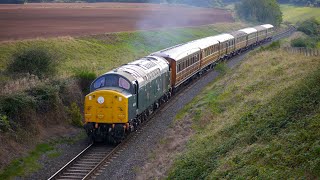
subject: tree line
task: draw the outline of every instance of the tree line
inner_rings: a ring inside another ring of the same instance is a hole
[[[265,23],[269,23],[278,26],[282,21],[282,13],[280,9],[280,7],[277,1],[278,0],[241,0],[239,4],[238,2],[235,7],[237,13],[240,18],[249,21],[254,22]]]
[[[313,6],[320,7],[320,0],[277,0],[280,2],[278,3],[293,4],[303,6]]]

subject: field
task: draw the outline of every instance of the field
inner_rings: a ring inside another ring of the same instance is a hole
[[[2,26],[0,30],[0,41],[4,41],[22,39],[28,39],[40,37],[73,36],[79,36],[112,32],[128,31],[175,27],[196,26],[211,24],[222,22],[234,22],[231,13],[225,10],[202,8],[193,8],[185,6],[173,6],[157,4],[113,3],[55,3],[57,4],[44,3],[30,4],[20,5],[0,5],[0,23]]]
[[[293,23],[295,23],[303,21],[312,17],[315,17],[319,22],[320,20],[320,10],[319,8],[305,7],[300,7],[289,5],[282,5],[280,6],[282,13],[283,11],[283,21],[287,21]]]
[[[33,47],[43,47],[56,54],[60,57],[58,68],[59,70],[59,76],[68,77],[78,70],[85,69],[95,72],[97,74],[101,74],[122,64],[127,63],[136,59],[147,55],[153,52],[181,43],[204,37],[238,29],[246,25],[239,23],[220,23],[218,24],[198,27],[180,28],[174,28],[162,30],[156,30],[132,32],[124,32],[109,34],[95,35],[83,37],[67,37],[40,39],[0,43],[0,72],[6,69],[12,55],[16,52]],[[4,77],[0,77],[4,81]]]

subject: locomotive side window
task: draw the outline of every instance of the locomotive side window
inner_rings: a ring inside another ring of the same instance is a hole
[[[131,89],[130,88],[130,83],[125,79],[121,77],[119,79],[119,87],[121,87],[127,90]]]
[[[96,81],[94,84],[94,88],[96,89],[102,87],[106,86],[105,85],[105,77],[102,77],[97,80]]]

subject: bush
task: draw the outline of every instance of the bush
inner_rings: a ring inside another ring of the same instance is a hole
[[[281,45],[280,41],[276,41],[274,42],[273,42],[269,45],[265,47],[264,48],[262,45],[261,50],[274,50],[279,49]]]
[[[35,75],[41,78],[46,77],[50,75],[54,75],[54,74],[56,70],[57,57],[54,55],[48,50],[44,48],[40,47],[35,47],[27,49],[26,49],[20,52],[15,53],[12,57],[12,62],[13,63],[9,64],[8,69],[7,69],[9,73],[27,73]]]
[[[5,115],[1,115],[0,113],[0,132],[5,132],[11,129],[10,122],[7,116]]]
[[[90,85],[93,80],[97,77],[95,73],[90,71],[86,69],[82,69],[84,70],[79,70],[75,72],[75,76],[78,80],[79,81],[79,85],[81,89],[84,94],[88,94],[90,90]]]
[[[45,85],[41,86],[35,87],[27,91],[28,95],[29,95],[34,98],[36,104],[36,108],[37,112],[41,112],[43,113],[47,112],[51,110],[57,106],[58,98],[59,98],[58,95],[59,89],[56,87],[55,87],[48,85]]]
[[[23,93],[19,93],[21,94],[14,94],[0,97],[0,109],[1,113],[7,115],[10,119],[14,119],[18,118],[21,114],[22,112],[35,109],[35,100],[31,97]]]
[[[298,28],[298,31],[301,31],[310,36],[319,36],[320,34],[320,23],[314,18],[312,18],[302,22]]]
[[[229,69],[229,68],[226,63],[218,63],[220,64],[216,65],[215,70],[219,71],[218,72],[222,74],[226,74]]]
[[[291,46],[294,47],[299,47],[314,48],[317,46],[317,39],[315,38],[298,38],[291,41]]]
[[[82,127],[83,125],[82,120],[82,116],[80,110],[80,109],[77,105],[76,103],[72,103],[70,108],[67,109],[68,113],[69,113],[70,119],[71,124],[77,127]]]
[[[307,47],[307,44],[304,38],[296,38],[298,39],[293,39],[291,42],[291,46],[294,47]]]

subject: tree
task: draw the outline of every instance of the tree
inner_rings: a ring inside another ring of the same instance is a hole
[[[282,21],[282,13],[280,9],[279,5],[276,0],[241,0],[241,2],[237,4],[236,5],[236,10],[238,15],[242,18],[249,21],[264,23],[269,23],[274,25],[279,26]]]

